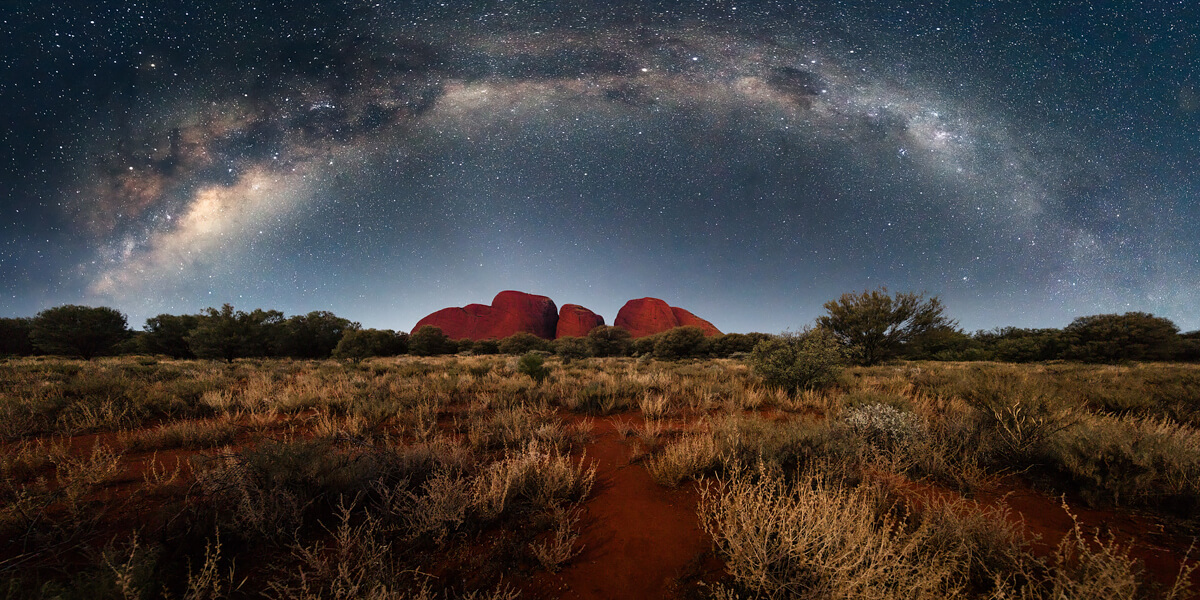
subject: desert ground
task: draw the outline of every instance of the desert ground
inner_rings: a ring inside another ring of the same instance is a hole
[[[546,359],[548,374],[539,381],[518,371],[517,356],[380,357],[360,361],[243,359],[228,363],[129,356],[86,361],[36,357],[0,361],[0,588],[8,598],[948,598],[1192,598],[1200,588],[1193,544],[1200,529],[1200,366],[1163,363],[1116,365],[907,362],[844,369],[825,390],[789,392],[765,386],[740,358],[667,361],[629,358]]]

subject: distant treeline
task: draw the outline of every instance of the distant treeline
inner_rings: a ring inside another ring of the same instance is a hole
[[[758,343],[777,337],[766,333],[733,333],[708,337],[697,327],[680,327],[659,334],[635,339],[620,327],[598,326],[586,336],[547,340],[522,332],[503,339],[451,340],[439,329],[428,325],[413,333],[368,329],[325,310],[287,317],[281,311],[256,309],[245,313],[228,304],[192,315],[162,314],[147,320],[141,331],[129,330],[125,315],[112,308],[68,305],[47,309],[32,318],[0,318],[0,355],[65,355],[86,358],[117,354],[151,354],[182,358],[233,360],[239,358],[270,357],[362,359],[375,356],[456,354],[523,354],[534,351],[559,355],[565,360],[598,356],[650,356],[666,359],[689,357],[728,357],[751,352]],[[927,328],[903,342],[892,354],[907,359],[968,361],[987,360],[1014,362],[1065,360],[1088,362],[1158,361],[1200,361],[1200,331],[1182,334],[1172,321],[1137,311],[1123,314],[1080,317],[1063,329],[1023,329],[1011,327],[968,333],[949,325]]]
[[[902,354],[912,359],[1020,362],[1063,360],[1097,363],[1112,363],[1128,361],[1200,361],[1200,331],[1181,333],[1176,325],[1168,319],[1141,312],[1129,312],[1121,315],[1108,314],[1079,317],[1063,328],[1031,329],[1007,327],[968,334],[953,328],[934,329],[913,340]]]

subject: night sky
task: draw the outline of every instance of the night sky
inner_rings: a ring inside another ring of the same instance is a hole
[[[240,309],[273,308],[292,314],[327,309],[368,326],[408,330],[421,316],[443,307],[490,300],[501,289],[516,289],[590,307],[611,322],[625,300],[653,295],[706,318],[725,331],[781,331],[808,323],[842,292],[876,288],[937,294],[967,331],[1001,326],[1062,327],[1079,315],[1143,310],[1172,319],[1185,331],[1200,328],[1200,13],[1194,2],[792,2],[454,2],[346,1],[311,7],[291,2],[57,2],[17,0],[0,6],[0,316],[26,316],[65,302],[114,306],[137,328],[152,315],[192,313],[228,302]]]

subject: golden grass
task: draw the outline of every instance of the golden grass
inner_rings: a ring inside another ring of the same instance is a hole
[[[790,393],[762,385],[739,359],[664,361],[619,358],[545,362],[552,374],[540,385],[518,372],[515,359],[501,356],[379,357],[353,364],[334,361],[242,360],[229,365],[198,361],[144,362],[127,357],[82,361],[34,358],[0,362],[0,439],[7,445],[0,461],[0,520],[13,541],[50,543],[21,560],[41,566],[30,579],[0,570],[26,592],[58,577],[50,552],[88,539],[105,510],[93,500],[135,452],[155,453],[141,478],[153,498],[172,498],[171,528],[160,534],[186,550],[164,554],[164,546],[127,536],[139,549],[112,553],[102,579],[120,589],[142,590],[139,573],[175,573],[177,583],[152,588],[179,598],[190,594],[189,569],[199,594],[236,585],[237,562],[227,555],[207,566],[206,549],[265,547],[273,560],[306,564],[307,588],[290,575],[255,584],[254,593],[316,597],[347,593],[384,598],[512,594],[495,579],[454,586],[414,577],[430,553],[461,550],[467,536],[513,536],[511,563],[556,570],[579,552],[580,508],[594,485],[595,467],[581,455],[593,425],[579,415],[613,415],[616,434],[638,447],[634,457],[664,486],[715,477],[721,484],[706,488],[702,518],[731,564],[727,593],[773,597],[805,593],[835,597],[896,596],[898,588],[913,590],[909,597],[1002,592],[1012,599],[1054,594],[1070,598],[1148,592],[1121,549],[1078,533],[1054,561],[1034,563],[995,516],[969,507],[906,512],[870,482],[874,474],[896,474],[968,493],[1002,477],[1018,475],[1055,493],[1080,494],[1096,504],[1143,510],[1181,531],[1195,533],[1200,506],[1200,367],[1192,365],[1087,366],[1062,364],[916,363],[845,369],[831,389]],[[350,572],[353,563],[375,564],[369,544],[394,544],[380,576]],[[72,436],[93,434],[121,443],[69,451]],[[159,466],[157,452],[185,450],[191,459]],[[763,545],[786,538],[788,551]],[[366,537],[357,550],[349,533]],[[770,525],[746,520],[778,516]],[[215,547],[214,526],[227,545]]]

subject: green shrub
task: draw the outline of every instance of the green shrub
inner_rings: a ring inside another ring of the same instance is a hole
[[[754,349],[750,358],[751,367],[767,384],[793,391],[801,389],[816,389],[825,387],[835,382],[839,371],[846,361],[846,351],[840,341],[826,330],[819,328],[798,334],[782,335],[759,343]]]
[[[457,344],[451,340],[437,326],[426,325],[409,335],[409,353],[418,356],[430,356],[453,353],[457,351]]]
[[[385,356],[391,356],[407,353],[407,335],[398,335],[390,330],[364,329],[366,330],[350,330],[344,333],[333,351],[333,357],[358,361],[368,357]]]
[[[590,346],[586,338],[576,337],[565,337],[555,340],[554,345],[554,349],[556,354],[561,357],[564,363],[568,363],[572,360],[586,358],[590,355]]]
[[[518,332],[499,341],[499,351],[504,354],[521,355],[535,351],[543,351],[548,352],[552,349],[549,341],[527,332]]]
[[[518,372],[528,375],[537,382],[541,383],[549,374],[551,370],[544,365],[544,357],[534,352],[528,352],[521,357],[518,363]]]
[[[620,327],[600,325],[589,331],[587,338],[590,349],[590,354],[597,357],[620,356],[628,356],[632,350],[633,344],[631,334],[626,330]]]
[[[657,335],[652,352],[655,358],[668,360],[703,355],[705,345],[705,337],[702,329],[695,326],[677,327]]]
[[[33,321],[29,337],[36,348],[47,353],[74,356],[90,359],[111,351],[116,344],[130,336],[125,315],[114,309],[106,307],[92,307],[73,305],[65,305],[41,311]]]

